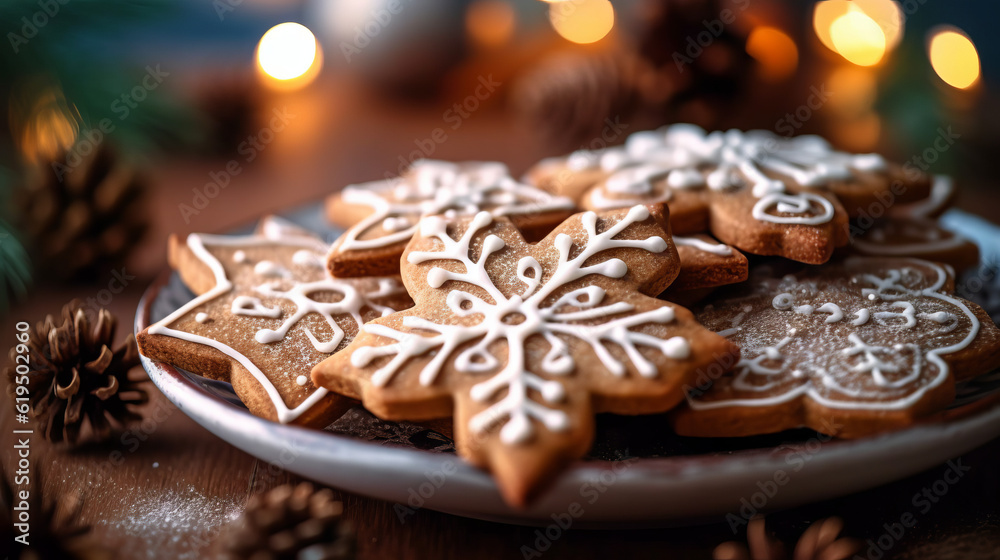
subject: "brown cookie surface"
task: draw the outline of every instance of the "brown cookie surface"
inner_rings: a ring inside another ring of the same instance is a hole
[[[256,234],[248,236],[189,235],[184,243],[171,237],[170,262],[197,297],[164,319],[141,332],[137,338],[141,352],[151,359],[166,362],[203,376],[232,383],[235,392],[253,414],[276,421],[324,427],[353,403],[314,385],[309,378],[311,367],[347,345],[364,322],[412,304],[398,277],[370,278],[353,280],[333,279],[326,275],[324,257],[327,245],[316,236],[275,219],[265,219]]]
[[[748,253],[780,256],[817,265],[831,258],[834,248],[847,243],[847,216],[863,215],[874,205],[884,208],[922,199],[931,191],[928,177],[910,172],[874,154],[850,154],[836,151],[824,140],[815,136],[784,138],[767,131],[719,131],[708,133],[694,125],[678,124],[658,130],[632,134],[624,146],[597,151],[579,151],[565,158],[543,161],[527,173],[530,182],[578,201],[580,208],[605,209],[665,201],[670,207],[671,223],[676,234],[711,232],[715,237]]]
[[[326,207],[328,220],[348,229],[333,245],[328,256],[328,267],[332,274],[341,277],[399,273],[399,260],[421,217],[440,214],[450,218],[472,216],[481,211],[488,211],[497,216],[507,216],[532,240],[539,239],[573,212],[575,207],[571,200],[516,181],[511,177],[505,165],[494,162],[475,162],[453,163],[430,160],[418,160],[403,176],[394,179],[349,186],[327,199]]]
[[[742,358],[731,373],[700,381],[688,395],[686,405],[672,414],[675,429],[682,435],[727,437],[776,432],[802,426],[833,435],[852,438],[899,428],[945,409],[954,399],[954,382],[977,376],[1000,366],[1000,331],[978,306],[953,295],[954,281],[946,267],[918,259],[852,257],[846,260],[782,276],[768,271],[750,275],[752,280],[736,289],[722,292],[696,314],[699,322],[741,346]]]
[[[658,293],[677,276],[678,263],[663,209],[639,206],[598,215],[591,212],[572,216],[537,244],[529,244],[508,220],[483,213],[453,224],[439,218],[425,218],[403,257],[402,277],[416,304],[414,308],[372,321],[345,351],[333,356],[312,370],[315,383],[363,401],[365,407],[384,419],[419,419],[454,415],[456,444],[460,455],[492,471],[507,502],[522,506],[566,463],[585,454],[594,436],[594,413],[642,414],[667,411],[683,399],[682,387],[693,380],[698,370],[720,360],[735,363],[737,351],[731,343],[699,326],[687,309],[645,295]]]
[[[673,236],[673,241],[677,249],[680,261],[680,270],[678,276],[668,288],[666,294],[721,286],[741,282],[748,278],[748,260],[744,255],[731,246],[721,243],[707,235],[697,234],[690,236]],[[670,300],[669,296],[664,298]]]

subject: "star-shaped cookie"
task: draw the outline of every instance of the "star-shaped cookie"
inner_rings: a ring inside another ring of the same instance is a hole
[[[424,218],[401,260],[403,281],[416,303],[414,308],[371,321],[349,347],[313,369],[314,383],[364,402],[365,407],[384,419],[421,419],[454,415],[457,451],[468,460],[492,471],[507,502],[521,506],[563,465],[587,452],[593,438],[595,413],[645,414],[667,411],[683,399],[683,388],[703,368],[718,361],[735,361],[737,352],[732,344],[697,324],[688,310],[645,294],[657,294],[677,276],[678,264],[664,209],[639,206],[598,215],[590,211],[569,218],[538,243],[529,245],[509,220],[484,213],[454,223],[438,217]]]
[[[716,297],[697,314],[698,321],[741,346],[742,358],[730,374],[700,379],[688,396],[686,405],[673,414],[674,427],[681,435],[729,437],[775,432],[803,426],[841,437],[852,438],[903,427],[944,409],[955,399],[954,383],[991,371],[1000,365],[1000,331],[980,307],[953,295],[955,281],[946,267],[918,259],[852,257],[844,261],[785,275],[761,270],[745,285]]]
[[[579,207],[598,210],[659,202],[670,205],[671,223],[675,234],[710,232],[721,241],[753,254],[778,255],[815,265],[829,260],[835,247],[847,244],[847,218],[877,211],[880,216],[892,206],[926,198],[931,189],[928,177],[904,170],[874,154],[850,154],[833,150],[826,141],[816,136],[781,137],[765,130],[707,132],[693,125],[678,124],[658,130],[631,134],[624,146],[595,151],[580,151],[566,157],[543,161],[528,173],[529,182],[578,201]]]
[[[335,279],[327,276],[324,261],[327,245],[318,237],[275,218],[266,218],[253,236],[189,235],[184,242],[172,236],[169,249],[170,262],[197,297],[137,336],[140,351],[150,359],[166,362],[211,379],[227,381],[252,413],[275,421],[320,427],[327,425],[353,403],[314,385],[308,376],[312,367],[347,345],[365,322],[412,305],[398,277]]]
[[[417,160],[403,176],[393,179],[349,186],[329,198],[326,205],[328,220],[348,230],[333,244],[328,257],[328,266],[332,274],[341,277],[399,273],[399,258],[416,229],[421,217],[435,215],[449,217],[470,217],[481,211],[488,211],[494,215],[508,217],[531,241],[540,238],[572,213],[575,207],[571,200],[519,182],[511,177],[505,165],[495,162],[474,162],[454,163],[431,160]]]

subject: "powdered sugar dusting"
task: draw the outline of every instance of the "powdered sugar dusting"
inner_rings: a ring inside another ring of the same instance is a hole
[[[723,332],[742,348],[742,358],[732,375],[719,380],[707,393],[688,399],[693,409],[727,406],[763,406],[805,396],[828,407],[847,409],[899,409],[911,406],[950,376],[948,364],[940,357],[969,346],[978,334],[981,325],[965,303],[941,291],[948,277],[946,271],[933,263],[911,259],[850,259],[843,265],[828,265],[818,272],[774,278],[766,273],[747,284],[754,290],[748,295],[745,288],[704,308],[697,318],[709,328]],[[746,315],[740,329],[732,329],[733,316]]]
[[[121,512],[119,520],[111,521],[106,518],[97,521],[97,525],[107,525],[115,534],[124,535],[140,545],[120,552],[131,558],[158,558],[164,550],[174,550],[176,559],[192,559],[205,557],[205,549],[217,539],[227,524],[237,519],[242,512],[244,506],[231,498],[207,496],[199,491],[194,485],[163,492],[133,493],[121,493],[118,505],[111,505]]]

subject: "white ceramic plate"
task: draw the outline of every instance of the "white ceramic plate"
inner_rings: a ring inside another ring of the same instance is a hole
[[[593,458],[579,461],[562,474],[529,510],[515,510],[504,504],[490,476],[462,462],[451,452],[445,438],[415,426],[381,423],[360,409],[331,428],[336,432],[352,422],[377,424],[374,429],[351,435],[282,425],[253,416],[243,407],[228,384],[210,381],[143,357],[142,363],[154,383],[181,410],[217,436],[252,455],[310,479],[356,493],[399,503],[408,508],[423,507],[469,517],[522,524],[548,525],[563,513],[575,516],[574,526],[602,527],[681,524],[723,520],[727,514],[748,513],[746,503],[763,510],[780,509],[860,491],[912,475],[964,453],[1000,435],[1000,407],[994,398],[1000,391],[1000,375],[994,374],[964,388],[964,395],[952,410],[953,420],[916,426],[899,432],[855,441],[825,441],[806,430],[757,438],[709,440],[673,436],[632,419],[601,418]],[[149,288],[139,306],[134,327],[137,333],[191,297],[176,278],[167,275]],[[321,232],[318,206],[308,207],[288,217]],[[416,433],[437,437],[441,445],[419,446],[398,437]],[[992,231],[962,232],[982,242]],[[952,214],[946,222],[955,225],[962,221]]]

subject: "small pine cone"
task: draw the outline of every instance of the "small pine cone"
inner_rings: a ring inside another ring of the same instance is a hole
[[[625,121],[635,109],[636,95],[635,82],[636,66],[633,58],[623,53],[562,52],[551,56],[541,62],[519,79],[512,94],[513,107],[523,120],[542,133],[551,142],[564,149],[589,145],[592,141],[601,139],[602,130],[607,126],[606,120],[620,118]]]
[[[334,500],[332,491],[328,489],[315,490],[311,483],[303,482],[296,486],[287,484],[276,488],[263,495],[255,496],[249,502],[242,517],[233,525],[224,541],[224,557],[232,559],[263,560],[294,560],[307,558],[318,560],[348,560],[356,557],[355,537],[349,524],[342,520],[342,503]]]
[[[145,232],[148,220],[146,213],[146,185],[131,166],[125,163],[109,148],[103,145],[87,156],[61,154],[50,161],[43,161],[28,171],[22,188],[15,192],[12,201],[16,225],[24,235],[36,269],[50,276],[71,280],[85,278],[97,271],[121,264]]]
[[[93,440],[103,441],[110,435],[112,423],[121,426],[141,418],[132,408],[148,401],[148,395],[139,382],[129,379],[129,371],[138,365],[138,350],[133,336],[129,335],[122,346],[112,352],[116,325],[115,317],[106,309],[99,309],[96,323],[92,323],[80,301],[74,300],[63,308],[61,322],[51,315],[28,331],[29,372],[25,375],[18,374],[15,367],[7,368],[12,393],[20,385],[27,385],[33,420],[37,423],[44,437],[51,442],[76,444],[80,440],[81,429],[88,421]],[[18,349],[13,348],[9,355],[14,363]]]

